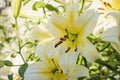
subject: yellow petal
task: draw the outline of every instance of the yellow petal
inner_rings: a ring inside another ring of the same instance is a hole
[[[77,4],[73,4],[69,6],[68,5],[65,16],[69,22],[68,22],[70,26],[74,21],[75,21],[78,15],[78,11],[79,5]]]
[[[64,35],[65,33],[65,28],[67,27],[68,23],[65,17],[63,16],[61,16],[55,13],[53,13],[47,24],[47,28],[50,33],[55,36]]]
[[[111,2],[113,9],[118,10],[120,10],[120,0],[112,0]]]
[[[52,37],[47,31],[44,27],[41,26],[40,28],[38,27],[34,27],[31,32],[32,38],[33,40],[37,40],[42,41],[43,40],[52,38]]]
[[[25,75],[24,80],[41,80],[39,79],[44,80],[51,80],[52,78],[52,74],[50,73],[51,69],[48,68],[50,67],[45,64],[41,62],[36,62],[38,63],[31,64],[27,69],[24,75],[24,77]]]

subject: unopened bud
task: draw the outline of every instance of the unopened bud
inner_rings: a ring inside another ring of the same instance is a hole
[[[21,7],[22,3],[22,0],[12,0],[12,5],[11,3],[12,11],[14,18],[17,18],[20,12]]]

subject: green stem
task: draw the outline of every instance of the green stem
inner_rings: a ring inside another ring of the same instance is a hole
[[[19,49],[18,53],[19,53],[24,63],[26,63],[24,58],[21,52],[21,47],[20,43],[21,45],[20,41],[19,32],[18,25],[17,18],[15,18],[15,25],[17,32],[18,44]]]
[[[43,9],[44,15],[46,18],[46,11],[44,6]]]
[[[82,5],[79,11],[79,14],[83,12],[84,4],[85,4],[85,0],[82,0]]]

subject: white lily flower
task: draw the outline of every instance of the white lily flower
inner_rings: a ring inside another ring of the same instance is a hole
[[[33,64],[30,65],[27,69],[24,75],[25,77],[25,79],[23,80],[41,80],[39,79],[44,80],[77,80],[78,77],[88,76],[89,78],[89,74],[88,69],[83,66],[78,65],[76,64],[76,60],[74,59],[78,59],[74,57],[76,56],[77,58],[76,54],[70,54],[69,57],[66,53],[63,57],[63,55],[60,55],[59,61],[58,59],[58,54],[53,55],[52,58],[48,58],[47,54],[42,52],[44,52],[43,48],[42,50],[41,47],[39,47],[40,51],[41,52],[37,51],[37,52],[41,58],[42,60],[41,62],[37,62]]]
[[[110,28],[105,31],[101,34],[100,38],[105,41],[110,41],[111,42],[113,47],[120,53],[120,26],[114,26]]]
[[[109,12],[106,16],[110,16],[110,15],[115,19],[116,23],[117,24],[105,30],[100,36],[102,40],[106,41],[110,41],[115,49],[120,53],[120,22],[119,24],[120,20],[119,18],[120,18],[119,14],[120,16],[120,12],[118,11],[113,11]]]
[[[94,9],[98,11],[99,11],[100,14],[103,14],[112,10],[118,10],[119,12],[120,8],[120,4],[119,6],[120,2],[120,0],[93,0],[92,5],[91,3],[90,9]]]
[[[47,54],[50,56],[51,56],[53,52],[54,54],[54,50],[57,50],[57,48],[65,46],[65,49],[67,50],[62,49],[65,53],[74,52],[80,53],[87,59],[91,62],[95,61],[96,59],[100,58],[100,56],[95,48],[92,44],[92,43],[89,42],[89,40],[87,40],[87,36],[92,33],[93,30],[96,24],[98,16],[98,13],[93,10],[90,10],[84,13],[79,16],[78,17],[78,13],[77,11],[79,6],[76,4],[74,4],[72,5],[67,8],[65,16],[57,15],[59,14],[53,13],[53,14],[49,20],[47,24],[47,27],[46,27],[49,33],[50,32],[53,36],[57,37],[54,40],[50,41],[50,42],[47,47],[46,50],[51,51]]]

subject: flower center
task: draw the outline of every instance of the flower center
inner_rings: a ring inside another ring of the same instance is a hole
[[[67,40],[68,40],[73,43],[76,41],[78,34],[74,34],[70,32],[69,33],[67,29],[65,29],[66,33],[67,34],[63,36],[65,37],[61,37],[59,41],[55,44],[55,48],[61,44],[62,43],[66,41]],[[68,47],[66,51],[65,52],[66,54],[69,50],[70,52],[71,47]],[[76,47],[74,51],[77,51],[77,47]],[[76,44],[76,46],[77,46],[77,45]]]

